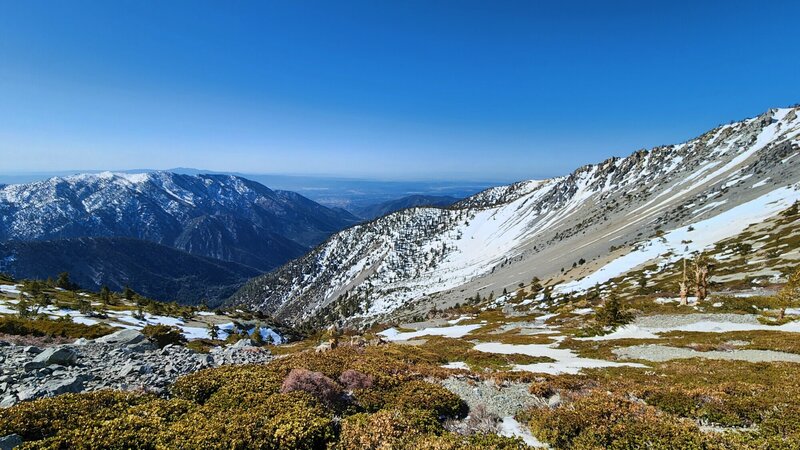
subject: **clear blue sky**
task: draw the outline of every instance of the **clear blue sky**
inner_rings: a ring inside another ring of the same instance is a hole
[[[31,171],[189,167],[240,172],[326,174],[392,179],[428,178],[519,179],[565,174],[580,165],[643,148],[686,140],[720,123],[759,114],[768,108],[800,103],[800,1],[612,1],[583,2],[497,1],[221,1],[0,1],[0,172]]]

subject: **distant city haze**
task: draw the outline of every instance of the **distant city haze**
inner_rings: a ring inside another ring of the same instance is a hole
[[[645,148],[685,141],[715,126],[800,101],[800,37],[796,22],[800,9],[798,2],[672,2],[373,2],[101,2],[4,2],[0,18],[0,172],[7,177],[33,172],[195,167],[222,172],[367,178],[374,180],[448,180],[505,182],[567,174],[579,166]]]

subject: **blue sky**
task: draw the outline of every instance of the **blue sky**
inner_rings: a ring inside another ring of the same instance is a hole
[[[564,174],[583,164],[653,146],[683,141],[725,122],[800,102],[800,2],[672,1],[667,2],[409,1],[262,1],[258,2],[144,1],[85,2],[0,0],[0,172],[187,167],[250,173],[320,174],[391,179],[524,179]]]

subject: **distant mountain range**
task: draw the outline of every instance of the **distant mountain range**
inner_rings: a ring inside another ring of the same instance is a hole
[[[294,192],[272,190],[256,182],[235,176],[223,175],[187,175],[164,172],[125,174],[105,172],[53,178],[44,181],[0,187],[0,241],[40,242],[38,250],[66,251],[87,257],[88,261],[74,261],[73,267],[96,267],[102,258],[101,248],[119,256],[125,250],[141,256],[151,249],[161,256],[169,252],[151,245],[132,250],[137,244],[133,241],[105,240],[89,244],[85,241],[56,242],[63,239],[86,238],[130,238],[184,251],[195,256],[210,258],[237,264],[226,266],[232,275],[224,280],[227,286],[235,278],[268,271],[303,254],[333,233],[358,222],[358,218],[343,210],[326,208]],[[15,265],[16,275],[27,276],[44,273],[29,261]],[[134,289],[159,284],[129,276],[128,281]],[[122,276],[122,269],[104,260],[102,267],[118,269],[117,275]],[[162,270],[163,266],[155,265],[140,274]],[[185,255],[172,254],[169,258],[189,261]],[[15,243],[13,248],[20,252],[25,247]],[[102,275],[90,276],[84,279],[99,280]],[[11,256],[0,253],[0,260]],[[202,265],[197,259],[193,265]]]
[[[201,175],[206,174],[235,176],[251,180],[276,190],[296,192],[324,206],[331,208],[341,208],[352,212],[358,209],[416,194],[464,198],[475,194],[489,187],[504,183],[496,181],[441,180],[431,181],[412,180],[402,181],[395,180],[391,181],[315,175],[290,175],[226,172],[219,172],[189,168],[172,168],[164,171],[184,175]],[[28,184],[56,177],[66,177],[81,173],[100,173],[100,171],[58,171],[56,172],[0,173],[0,184]],[[119,172],[126,174],[136,174],[158,172],[152,169],[134,169]]]
[[[489,189],[446,208],[417,208],[404,210],[340,231],[307,255],[252,280],[232,297],[230,303],[257,309],[295,323],[327,324],[335,322],[367,325],[392,318],[412,318],[431,309],[451,306],[476,296],[496,298],[537,277],[558,295],[585,292],[593,288],[622,289],[659,275],[663,269],[700,251],[715,251],[723,258],[729,258],[724,240],[738,238],[755,250],[765,246],[764,242],[752,242],[746,228],[777,216],[800,198],[800,106],[769,110],[760,116],[720,126],[690,141],[636,152],[628,156],[581,167],[568,176],[521,182]],[[787,272],[797,256],[780,256],[796,250],[796,240],[749,262],[754,280]],[[638,269],[640,278],[629,278]]]
[[[366,220],[370,220],[401,210],[414,207],[446,207],[451,205],[460,199],[450,196],[416,195],[409,195],[401,198],[359,208],[351,208],[354,214],[359,217]]]

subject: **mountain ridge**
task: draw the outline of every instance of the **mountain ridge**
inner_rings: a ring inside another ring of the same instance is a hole
[[[475,295],[498,295],[530,277],[559,278],[564,269],[587,259],[599,263],[623,251],[628,252],[651,236],[708,218],[800,181],[800,170],[796,166],[800,123],[797,106],[770,110],[754,118],[720,126],[684,143],[657,147],[581,167],[568,175],[545,180],[524,181],[483,191],[444,210],[425,208],[402,211],[337,233],[307,255],[249,282],[230,299],[230,303],[246,305],[301,323],[321,318],[321,322],[359,321],[366,324],[397,314],[450,304]],[[798,192],[793,188],[782,193],[789,202]]]
[[[299,256],[334,232],[356,222],[357,218],[347,213],[326,208],[298,194],[272,190],[256,182],[239,177],[226,175],[184,175],[167,172],[153,172],[136,174],[103,172],[52,178],[30,184],[8,185],[0,188],[0,240],[47,240],[84,237],[126,237],[146,240],[204,256],[245,264],[263,272],[278,266],[289,259]]]

